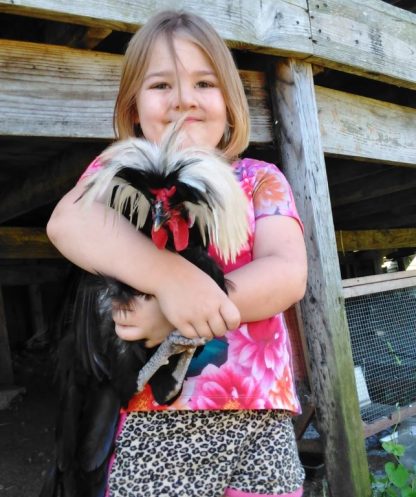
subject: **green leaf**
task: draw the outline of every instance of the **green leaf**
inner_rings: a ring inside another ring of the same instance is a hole
[[[396,466],[396,465],[391,462],[385,463],[385,470],[389,479],[393,485],[399,488],[404,488],[408,482],[409,476],[409,472],[404,466],[400,464]]]
[[[385,495],[389,497],[398,497],[398,493],[393,488],[389,487],[388,489],[387,487],[382,495],[384,496]]]
[[[406,447],[403,445],[393,442],[384,442],[382,445],[383,448],[387,453],[395,455],[397,457],[401,457],[405,453]]]
[[[411,489],[410,487],[405,487],[407,488],[402,489],[401,493],[401,497],[416,497],[416,491]]]

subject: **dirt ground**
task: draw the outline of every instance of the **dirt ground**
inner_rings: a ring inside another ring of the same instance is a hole
[[[17,397],[11,404],[8,409],[0,410],[0,497],[34,497],[39,494],[43,478],[52,456],[54,439],[53,429],[55,417],[55,394],[52,381],[52,368],[49,353],[45,351],[22,353],[14,355],[15,384],[26,388],[26,393]]]
[[[22,386],[26,389],[26,393],[16,398],[8,409],[0,410],[0,497],[37,497],[41,488],[43,479],[53,455],[55,412],[55,390],[53,384],[53,371],[49,352],[44,350],[24,352],[14,355],[15,384]],[[304,497],[324,497],[329,495],[324,489],[325,483],[319,473],[315,478],[309,478],[305,484]],[[380,465],[381,461],[372,464]]]

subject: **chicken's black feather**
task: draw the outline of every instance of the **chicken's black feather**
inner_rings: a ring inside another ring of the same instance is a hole
[[[158,347],[147,349],[142,341],[125,342],[116,335],[112,316],[112,305],[115,300],[119,305],[128,307],[136,295],[151,298],[114,279],[101,275],[93,275],[77,269],[76,283],[71,285],[65,309],[58,352],[58,379],[60,394],[56,432],[56,462],[46,479],[40,497],[104,497],[107,471],[113,447],[120,407],[126,407],[136,390],[138,374],[157,352]],[[223,290],[227,291],[226,281],[220,267],[208,254],[208,246],[213,232],[220,242],[226,236],[216,224],[224,215],[226,199],[217,192],[208,176],[218,174],[215,170],[199,173],[199,163],[210,159],[205,151],[196,158],[184,152],[177,157],[173,133],[161,149],[139,140],[115,146],[102,156],[103,163],[116,164],[114,176],[118,181],[109,184],[108,203],[150,237],[152,233],[153,221],[151,209],[156,190],[169,190],[168,199],[173,212],[185,221],[190,238],[181,255],[212,277]],[[172,402],[181,394],[173,373],[181,359],[178,353],[172,356],[167,364],[161,366],[149,381],[155,400],[160,404]],[[239,229],[240,243],[233,245],[226,241],[225,255],[233,254],[246,240],[245,211],[238,213],[244,227]],[[175,252],[176,242],[172,231],[166,230],[167,236],[166,248]],[[133,186],[133,193],[117,204],[119,197],[126,185]],[[220,168],[231,182],[237,183],[223,162]],[[99,184],[92,181],[87,187],[85,197]],[[232,185],[237,195],[242,194],[238,186]],[[195,212],[191,215],[189,210],[193,204]],[[217,188],[221,189],[223,184],[216,182]],[[245,203],[241,200],[239,205],[244,209]],[[198,223],[192,217],[199,216]],[[142,205],[144,216],[138,205]],[[147,199],[140,204],[140,198]]]

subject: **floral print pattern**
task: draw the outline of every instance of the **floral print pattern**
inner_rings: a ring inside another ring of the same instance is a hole
[[[228,332],[225,339],[215,339],[205,345],[204,350],[200,357],[193,360],[180,397],[171,406],[159,406],[155,401],[149,386],[131,399],[127,411],[178,410],[206,410],[279,409],[295,412],[300,412],[300,405],[295,391],[290,342],[284,317],[282,313],[268,319],[242,324],[238,329]],[[249,200],[249,217],[250,233],[247,245],[242,249],[234,263],[225,264],[219,258],[214,247],[210,247],[210,253],[227,273],[252,261],[256,220],[266,216],[275,215],[289,216],[295,219],[303,231],[303,227],[296,209],[292,192],[288,183],[281,171],[273,164],[247,158],[238,161],[233,165],[242,188]],[[101,166],[94,161],[84,175],[94,171]]]

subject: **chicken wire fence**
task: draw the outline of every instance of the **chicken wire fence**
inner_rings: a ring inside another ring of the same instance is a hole
[[[346,312],[349,326],[359,401],[362,419],[368,423],[389,415],[399,407],[408,406],[416,401],[416,287],[409,287],[349,298],[345,300]]]

